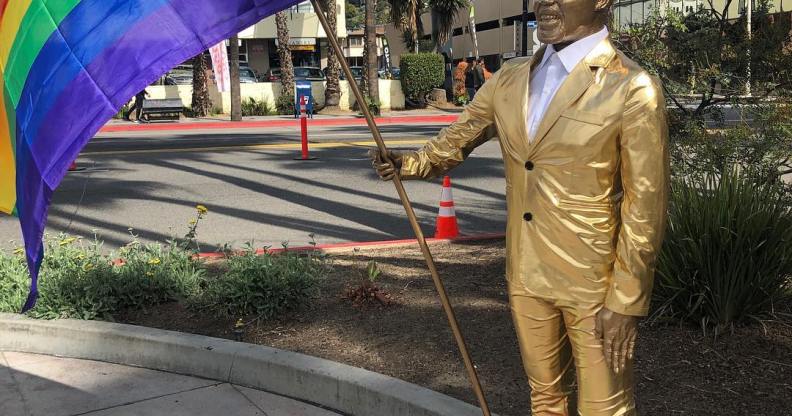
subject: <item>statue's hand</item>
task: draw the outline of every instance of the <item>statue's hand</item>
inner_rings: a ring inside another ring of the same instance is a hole
[[[390,180],[401,170],[403,154],[401,152],[388,150],[388,157],[385,159],[379,149],[376,148],[369,151],[369,155],[372,160],[372,164],[375,169],[382,180]],[[392,164],[385,160],[388,159],[393,162]]]
[[[634,316],[624,315],[611,311],[603,307],[597,314],[595,332],[596,337],[602,341],[604,357],[609,367],[617,374],[624,370],[628,361],[633,359],[635,342],[637,334],[638,318]]]

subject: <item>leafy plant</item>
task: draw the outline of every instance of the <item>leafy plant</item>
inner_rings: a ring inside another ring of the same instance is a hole
[[[725,171],[722,175],[711,173],[678,180],[673,184],[667,236],[658,260],[656,286],[654,292],[656,308],[652,319],[673,318],[695,321],[704,327],[718,330],[749,319],[772,313],[775,304],[788,290],[792,276],[792,210],[785,202],[782,188],[778,184],[756,179],[754,174],[733,169]]]
[[[362,307],[376,305],[389,306],[394,304],[393,297],[376,284],[381,274],[378,263],[374,260],[370,260],[365,267],[365,273],[361,273],[363,278],[357,286],[350,286],[346,288],[341,297],[350,302],[357,307]]]
[[[265,100],[257,100],[253,97],[249,97],[243,101],[241,105],[242,115],[245,116],[262,116],[271,115],[275,110],[269,102]]]
[[[113,315],[126,308],[144,308],[163,302],[192,296],[197,288],[197,280],[204,272],[202,267],[191,254],[177,246],[142,245],[135,240],[120,249],[117,253],[103,254],[100,241],[85,242],[81,238],[61,235],[56,238],[47,238],[45,255],[39,280],[39,299],[35,308],[29,312],[30,316],[40,318],[112,319]],[[17,312],[29,288],[29,279],[22,248],[9,255],[5,253],[0,254],[0,311]]]
[[[445,80],[445,73],[443,57],[441,55],[433,53],[423,53],[413,54],[402,54],[400,60],[400,70],[401,84],[406,98],[411,101],[422,107],[426,105],[426,95],[431,92],[433,88],[441,87]]]
[[[278,114],[285,115],[293,115],[295,110],[294,109],[294,98],[293,94],[287,93],[279,96],[276,100],[276,106]]]
[[[258,254],[250,244],[242,254],[228,258],[225,271],[221,275],[207,277],[201,284],[204,291],[203,297],[198,304],[214,308],[234,316],[251,315],[264,319],[269,319],[304,305],[309,299],[317,294],[317,283],[325,274],[327,265],[323,257],[310,253],[303,255],[288,251],[277,254]]]

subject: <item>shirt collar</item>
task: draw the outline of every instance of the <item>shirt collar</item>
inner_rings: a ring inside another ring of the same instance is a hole
[[[600,31],[576,41],[560,51],[556,51],[552,44],[547,45],[546,49],[539,66],[540,69],[550,58],[553,54],[557,54],[567,72],[571,73],[575,66],[582,60],[602,41],[608,38],[609,34],[607,27],[603,27]]]

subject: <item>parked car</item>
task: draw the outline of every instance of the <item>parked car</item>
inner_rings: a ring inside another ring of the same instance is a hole
[[[178,65],[172,69],[165,75],[164,80],[164,85],[192,85],[193,81],[193,69],[192,65]]]
[[[314,67],[294,67],[294,72],[295,80],[325,81],[326,77],[324,73],[320,68]],[[279,82],[281,78],[281,68],[271,68],[263,78],[265,81],[272,82]]]
[[[240,83],[254,83],[259,82],[258,78],[254,70],[247,66],[240,66],[239,71],[240,79]]]
[[[349,68],[353,74],[354,79],[358,82],[361,82],[363,77],[363,67],[357,66],[353,66]],[[340,72],[339,76],[341,80],[346,80],[346,76],[342,69]],[[326,66],[323,70],[323,71],[326,77],[328,68]]]
[[[382,69],[378,70],[378,72],[379,78],[386,79],[392,79],[396,80],[400,79],[400,68],[398,67],[392,67],[390,70],[390,76],[388,76],[388,72],[386,69]]]

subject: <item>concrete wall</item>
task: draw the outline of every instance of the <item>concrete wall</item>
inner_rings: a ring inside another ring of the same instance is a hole
[[[405,99],[401,86],[400,81],[379,79],[379,88],[381,109],[385,111],[403,109],[405,105]],[[260,83],[241,84],[241,94],[243,100],[249,97],[267,101],[274,107],[275,98],[280,95],[281,83]],[[151,99],[174,98],[180,98],[183,104],[188,106],[191,102],[192,90],[191,85],[168,85],[166,86],[152,86],[146,87]],[[214,108],[218,111],[225,113],[230,113],[230,92],[220,93],[211,85],[210,90]],[[347,81],[340,81],[341,92],[340,109],[350,111],[355,101]],[[324,82],[312,82],[312,89],[313,96],[319,105],[324,105]]]

